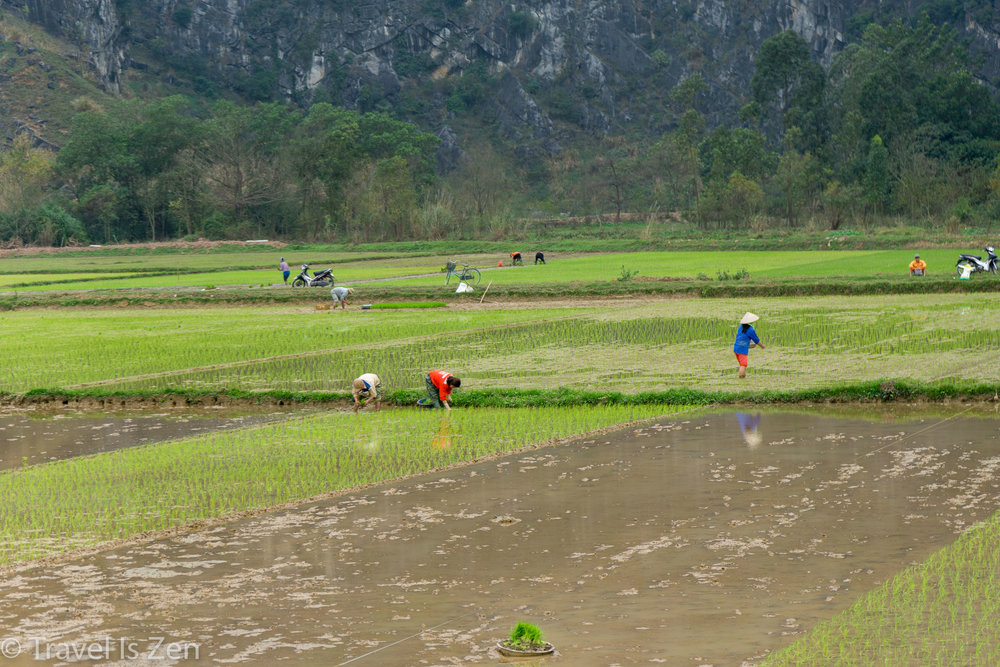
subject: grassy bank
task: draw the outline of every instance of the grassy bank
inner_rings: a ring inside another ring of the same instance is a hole
[[[694,389],[675,389],[634,393],[606,392],[566,389],[515,389],[455,390],[452,404],[464,408],[510,408],[608,406],[765,405],[855,403],[933,402],[950,401],[993,402],[1000,400],[1000,383],[924,384],[907,381],[882,380],[838,385],[814,389],[788,390],[701,391]],[[89,402],[198,405],[237,401],[263,404],[338,405],[345,407],[352,402],[352,393],[341,391],[264,391],[191,389],[141,390],[128,391],[87,388],[70,390],[37,388],[21,394],[0,394],[0,404],[55,404]],[[396,390],[386,392],[382,405],[406,408],[413,407],[418,399],[426,396],[422,390]]]

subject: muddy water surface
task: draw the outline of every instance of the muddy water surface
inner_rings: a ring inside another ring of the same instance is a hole
[[[63,652],[105,641],[110,659],[173,649],[176,663],[286,663],[314,665],[436,665],[502,662],[492,645],[519,619],[538,623],[559,652],[544,664],[592,664],[749,665],[835,613],[897,571],[948,544],[966,527],[992,514],[1000,502],[1000,420],[964,417],[879,423],[801,414],[739,414],[730,412],[658,423],[590,441],[538,450],[134,547],[23,573],[0,583],[0,638],[16,638],[26,653],[9,664],[32,664],[35,655],[57,661]]]
[[[186,410],[184,414],[158,413],[118,415],[106,414],[67,414],[25,411],[0,413],[0,470],[8,469],[78,456],[99,453],[217,430],[241,427],[285,416],[277,413],[257,414],[239,413],[208,409],[203,411]]]

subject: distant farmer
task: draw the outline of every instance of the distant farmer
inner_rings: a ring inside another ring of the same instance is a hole
[[[545,264],[545,260],[544,255],[541,251],[537,251],[535,255],[535,260],[534,262],[536,265],[540,263]]]
[[[760,341],[754,329],[751,324],[759,319],[757,315],[747,312],[740,320],[734,345],[734,352],[739,365],[739,378],[745,378],[748,361],[749,348],[755,345],[765,350],[765,346]]]
[[[517,251],[509,253],[512,260],[512,265],[518,265],[523,264],[522,260],[521,253]]]
[[[348,299],[354,291],[353,288],[348,288],[340,286],[332,288],[330,293],[334,302],[333,309],[335,310],[338,305],[340,305],[344,311],[348,303]]]
[[[921,259],[919,254],[915,254],[914,259],[909,265],[910,275],[913,276],[923,276],[926,272],[926,263]]]
[[[451,389],[461,387],[461,380],[445,371],[439,370],[433,370],[425,376],[425,384],[428,398],[423,399],[419,402],[421,406],[433,408],[442,407],[450,411],[449,399],[450,400]]]
[[[279,269],[282,273],[284,282],[287,286],[290,273],[290,267],[283,256],[280,260]]]
[[[376,410],[380,410],[383,393],[381,382],[378,376],[372,373],[366,373],[354,380],[352,386],[352,393],[354,401],[353,409],[355,413],[363,406],[361,401],[364,400],[366,404],[375,401]]]

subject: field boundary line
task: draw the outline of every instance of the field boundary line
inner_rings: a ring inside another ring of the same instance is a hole
[[[382,486],[407,482],[421,476],[447,472],[477,464],[551,447],[561,446],[583,439],[595,437],[618,430],[624,430],[661,419],[673,417],[712,406],[692,405],[681,410],[610,425],[593,430],[541,441],[510,450],[490,454],[410,474],[351,487],[333,490],[276,504],[203,519],[194,519],[184,525],[138,533],[129,537],[103,541],[93,545],[24,562],[0,566],[0,579],[40,567],[46,567],[74,561],[121,547],[138,545],[220,526],[236,521],[255,518],[273,512],[294,510],[304,506],[370,490]],[[155,447],[158,443],[150,443],[146,446]],[[256,428],[264,425],[257,425],[249,428]],[[98,453],[91,456],[102,456]]]
[[[393,344],[418,342],[439,337],[443,333],[428,334],[359,345],[323,349],[219,364],[115,378],[71,385],[59,385],[63,389],[80,389],[103,386],[117,383],[159,378],[177,375],[240,367],[248,365],[316,356],[338,352],[349,352],[388,347]],[[595,313],[588,312],[560,317],[526,321],[448,332],[452,334],[487,331],[581,318]]]

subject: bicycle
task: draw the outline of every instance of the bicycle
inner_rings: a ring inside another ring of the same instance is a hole
[[[446,266],[447,273],[446,280],[446,284],[450,284],[450,278],[453,274],[457,276],[460,282],[464,282],[470,285],[476,285],[480,283],[481,279],[481,274],[479,270],[467,264],[462,265],[461,271],[456,270],[458,265],[451,260]]]

